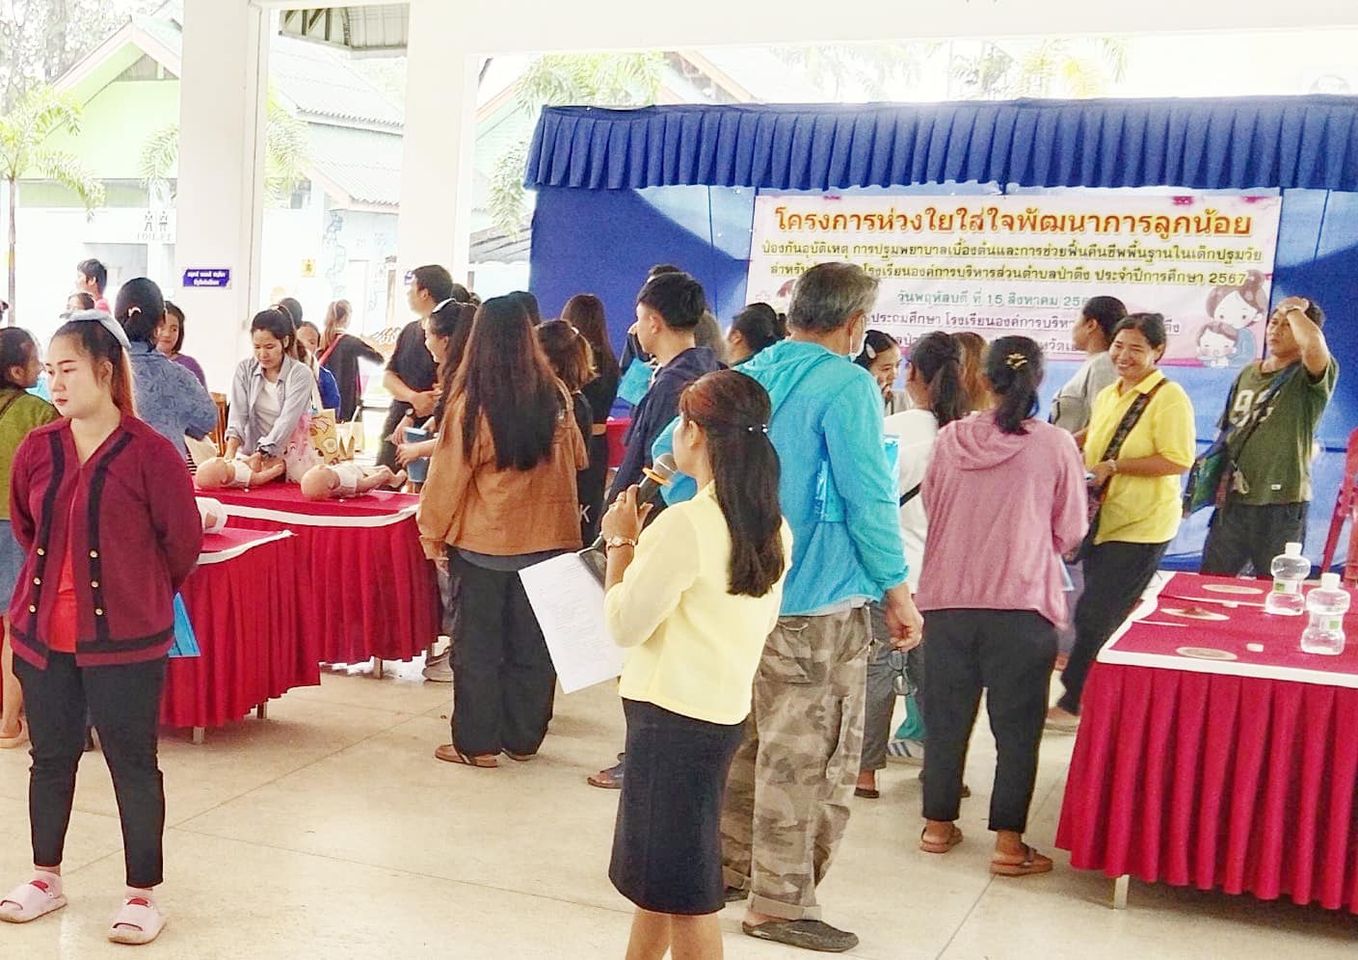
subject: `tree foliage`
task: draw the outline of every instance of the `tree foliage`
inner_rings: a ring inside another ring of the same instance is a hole
[[[861,44],[847,43],[814,44],[773,47],[773,53],[788,66],[803,73],[810,82],[827,91],[830,99],[837,101],[847,94],[870,100],[891,98],[894,84],[915,82],[920,78],[924,65],[938,45],[927,42]]]
[[[308,133],[306,123],[292,115],[271,92],[267,102],[265,156],[265,180],[266,202],[272,205],[285,205],[302,177],[308,158]],[[180,133],[178,123],[171,123],[152,133],[142,145],[139,168],[146,186],[167,183],[178,161]]]
[[[983,42],[977,53],[955,56],[950,67],[952,77],[959,83],[961,97],[968,99],[1007,99],[1021,97],[1093,97],[1107,93],[1112,85],[1124,77],[1127,61],[1126,42],[1118,38],[1098,38],[1048,38],[1037,41]]]
[[[633,107],[653,103],[659,91],[665,60],[661,52],[638,53],[550,54],[534,58],[515,84],[515,98],[518,105],[531,116],[535,116],[545,105],[584,105],[618,107]],[[489,187],[489,208],[496,226],[507,233],[515,233],[525,226],[528,207],[522,178],[530,141],[527,136],[517,139],[505,149],[496,164]]]
[[[161,5],[162,0],[0,0],[0,112],[9,111],[28,90],[49,84],[102,42],[133,13],[147,12]]]
[[[88,211],[104,202],[104,185],[71,154],[45,147],[48,137],[57,130],[67,128],[73,133],[78,133],[81,117],[80,105],[71,96],[59,94],[47,86],[31,89],[16,101],[12,109],[0,115],[0,180],[5,181],[8,204],[8,301],[16,305],[17,224],[16,219],[18,181],[25,178],[40,178],[55,181],[68,189],[80,199]],[[17,307],[8,314],[10,324],[14,322]]]

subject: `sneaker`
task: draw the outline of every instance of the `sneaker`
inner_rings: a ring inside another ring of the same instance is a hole
[[[757,925],[742,923],[742,930],[747,936],[820,952],[842,953],[855,948],[859,943],[859,939],[855,934],[837,929],[819,920],[802,919],[793,921],[770,920]]]
[[[887,746],[887,760],[918,766],[922,766],[924,762],[924,743],[918,740],[908,739],[892,739]]]
[[[451,683],[453,678],[451,669],[449,652],[445,651],[427,659],[426,665],[422,672],[425,679],[432,682],[443,683]]]

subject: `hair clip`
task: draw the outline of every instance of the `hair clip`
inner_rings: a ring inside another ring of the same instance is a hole
[[[865,345],[865,352],[867,357],[870,361],[874,361],[877,357],[877,351],[869,345]]]
[[[751,425],[745,428],[751,434],[759,433],[768,434],[768,429],[767,425]]]
[[[1006,357],[1006,363],[1011,369],[1016,371],[1027,365],[1029,362],[1028,358],[1018,351],[1010,354]]]
[[[140,314],[142,311],[140,307],[134,306],[128,309],[127,314],[130,317],[136,314]]]

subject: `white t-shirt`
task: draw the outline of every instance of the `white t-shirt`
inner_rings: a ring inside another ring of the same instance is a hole
[[[924,409],[913,409],[887,416],[884,427],[885,433],[899,438],[899,494],[903,495],[922,482],[932,455],[934,444],[939,430],[937,420],[932,412]],[[917,494],[900,509],[900,519],[905,555],[908,567],[908,581],[912,591],[918,588],[927,530],[927,520],[922,497]]]
[[[281,413],[282,405],[280,397],[280,385],[278,381],[271,382],[265,377],[262,382],[260,391],[255,402],[254,416],[261,429],[261,435],[267,434],[273,427]]]

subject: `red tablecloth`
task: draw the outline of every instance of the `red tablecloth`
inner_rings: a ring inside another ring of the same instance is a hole
[[[616,469],[622,462],[625,452],[625,437],[631,423],[631,418],[611,418],[607,421],[606,434],[609,445],[609,466]]]
[[[1177,574],[1134,614],[1134,620],[1101,653],[1087,683],[1056,843],[1071,852],[1072,866],[1152,881],[1278,899],[1358,912],[1358,830],[1354,824],[1358,758],[1358,618],[1352,611],[1345,625],[1353,644],[1339,657],[1307,656],[1295,650],[1306,619],[1269,617],[1259,607],[1207,604],[1203,598],[1262,602],[1262,595],[1223,594],[1217,590],[1251,583]],[[1227,620],[1199,619],[1203,610],[1227,616]],[[1248,651],[1246,643],[1263,644],[1263,651]],[[1225,653],[1235,660],[1204,659]]]
[[[319,660],[330,663],[358,663],[375,656],[391,660],[412,660],[439,635],[439,600],[434,566],[423,555],[414,518],[418,497],[390,492],[374,492],[348,500],[307,501],[293,484],[271,484],[259,489],[219,491],[215,496],[230,508],[229,527],[262,530],[290,530],[297,538],[299,610],[304,645],[320,651]]]
[[[238,719],[258,704],[298,686],[319,684],[319,649],[307,649],[300,636],[296,586],[297,538],[284,533],[230,529],[205,538],[198,568],[188,578],[181,592],[202,653],[199,657],[170,659],[161,712],[162,723],[178,727],[217,727]]]

